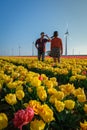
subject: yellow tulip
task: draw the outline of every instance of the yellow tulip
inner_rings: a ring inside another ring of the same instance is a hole
[[[8,119],[6,114],[4,113],[0,113],[0,130],[1,130],[7,127],[8,125]]]
[[[45,101],[47,97],[47,95],[46,91],[43,86],[39,86],[41,87],[37,87],[37,94],[39,98],[41,101]]]
[[[16,95],[14,94],[10,94],[12,93],[8,94],[5,96],[5,98],[6,102],[11,105],[13,105],[17,103]]]
[[[18,100],[22,100],[24,98],[25,94],[23,90],[17,90],[16,92],[16,96]]]
[[[87,130],[87,121],[85,119],[83,124],[81,121],[80,124],[81,130]]]
[[[45,126],[45,124],[43,120],[39,120],[35,119],[34,121],[31,121],[30,126],[30,130],[44,130]]]
[[[86,100],[86,95],[84,94],[80,95],[77,95],[77,98],[79,102],[85,102]]]
[[[66,100],[64,101],[65,107],[66,108],[70,110],[74,109],[75,105],[75,101],[71,100]]]
[[[41,106],[39,110],[39,114],[43,120],[47,123],[49,123],[53,120],[54,120],[52,108],[51,110],[47,104],[45,104]]]
[[[39,109],[41,105],[41,103],[39,101],[35,100],[30,100],[28,104],[31,108],[33,108],[35,114],[37,115],[39,113]]]
[[[83,110],[84,108],[85,113],[87,113],[87,104],[85,104]]]
[[[62,102],[57,100],[55,102],[55,106],[58,112],[60,112],[64,110],[65,106],[66,105]]]

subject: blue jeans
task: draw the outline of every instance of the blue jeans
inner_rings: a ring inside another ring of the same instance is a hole
[[[40,52],[42,51],[38,50],[38,60],[40,60],[42,56],[42,61],[44,61],[45,56],[45,52]]]

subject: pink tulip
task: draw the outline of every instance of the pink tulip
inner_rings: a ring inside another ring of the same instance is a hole
[[[23,110],[18,110],[14,115],[13,123],[15,127],[20,128],[18,129],[22,130],[23,125],[25,125],[29,123],[33,118],[34,116],[34,112],[32,108],[29,107],[24,110],[22,109]]]

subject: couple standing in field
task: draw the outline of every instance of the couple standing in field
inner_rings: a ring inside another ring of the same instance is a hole
[[[41,35],[40,33],[41,37],[40,38],[36,40],[35,45],[36,49],[37,47],[38,53],[38,60],[40,60],[42,56],[42,61],[44,61],[45,57],[46,44],[47,42],[51,42],[50,49],[50,54],[48,54],[52,57],[53,57],[54,62],[58,61],[59,64],[60,62],[60,57],[63,53],[63,46],[61,38],[58,37],[58,31],[54,31],[53,35],[50,39],[47,34],[46,36],[43,31],[42,33],[41,31]]]

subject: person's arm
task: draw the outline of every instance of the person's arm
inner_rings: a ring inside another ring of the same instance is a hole
[[[43,36],[47,37],[48,41],[51,42],[51,40],[50,38],[47,34]]]

